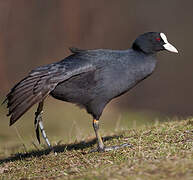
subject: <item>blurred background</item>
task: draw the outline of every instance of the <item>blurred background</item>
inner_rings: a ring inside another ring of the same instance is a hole
[[[161,52],[158,56],[159,59],[157,68],[153,75],[144,81],[125,95],[112,101],[107,107],[103,115],[101,122],[103,131],[107,132],[119,128],[126,128],[143,123],[153,122],[157,120],[164,120],[174,117],[183,118],[181,117],[192,116],[193,84],[193,74],[192,70],[193,66],[193,53],[192,49],[193,33],[193,1],[189,0],[183,1],[179,0],[161,1],[150,0],[146,1],[114,0],[100,0],[96,1],[92,0],[77,1],[62,0],[52,1],[54,0],[41,1],[37,0],[29,1],[21,0],[17,1],[11,0],[0,0],[0,98],[3,99],[8,91],[15,83],[21,79],[33,68],[60,60],[70,54],[68,47],[78,47],[84,49],[106,48],[111,49],[125,49],[129,48],[138,35],[148,31],[153,31],[164,32],[167,36],[170,42],[179,50],[179,54],[175,54],[167,52]],[[68,140],[73,137],[80,138],[82,133],[85,138],[90,134],[93,135],[91,123],[91,117],[82,110],[72,105],[49,98],[45,106],[44,116],[46,128],[50,137],[64,140],[64,136]],[[33,121],[35,108],[31,110],[13,127],[9,128],[8,125],[9,118],[5,116],[7,111],[4,105],[0,110],[0,117],[2,130],[0,133],[0,141],[8,143],[7,138],[16,139],[20,141],[27,139],[33,141],[34,137]]]

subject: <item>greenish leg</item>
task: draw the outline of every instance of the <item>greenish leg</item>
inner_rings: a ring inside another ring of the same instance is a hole
[[[50,149],[51,147],[51,145],[49,141],[45,132],[42,120],[43,106],[43,101],[39,103],[37,110],[35,114],[35,119],[34,123],[36,128],[36,136],[38,140],[39,144],[40,142],[40,137],[39,130],[40,128],[43,137],[46,142],[46,143]]]
[[[109,151],[114,150],[115,150],[125,147],[132,147],[132,145],[128,143],[123,144],[115,146],[113,146],[105,147],[100,134],[99,131],[99,120],[93,119],[93,126],[96,136],[98,145],[97,149],[92,150],[89,152],[98,152],[96,151],[101,152]]]

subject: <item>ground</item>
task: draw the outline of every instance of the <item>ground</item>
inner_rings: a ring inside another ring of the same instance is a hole
[[[125,143],[129,143],[133,146],[112,152],[98,153],[99,152],[90,153],[88,152],[96,146],[96,141],[93,136],[69,144],[60,144],[60,142],[54,146],[55,153],[44,146],[32,146],[28,149],[24,143],[23,148],[19,147],[12,150],[13,154],[11,156],[9,150],[3,149],[7,152],[3,154],[3,150],[1,148],[0,173],[1,179],[25,179],[29,178],[34,179],[93,179],[119,179],[138,180],[145,179],[150,180],[163,179],[188,180],[193,179],[193,119],[191,118],[185,120],[178,120],[167,122],[156,122],[151,125],[125,130],[119,130],[115,131],[111,134],[102,133],[105,141],[105,145],[113,145]]]

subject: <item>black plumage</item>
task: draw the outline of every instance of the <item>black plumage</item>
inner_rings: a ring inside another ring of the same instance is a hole
[[[71,48],[72,55],[71,55],[60,61],[55,63],[39,67],[30,72],[27,77],[26,77],[13,87],[7,97],[10,118],[10,126],[14,123],[34,104],[43,102],[46,97],[50,95],[57,99],[77,104],[86,109],[88,113],[92,115],[94,120],[93,124],[98,140],[100,150],[104,150],[104,147],[98,136],[98,125],[96,126],[105,106],[114,98],[119,96],[126,92],[148,76],[151,75],[155,68],[156,64],[156,57],[155,59],[156,52],[166,49],[165,46],[168,43],[161,33],[151,32],[139,36],[133,44],[132,49],[122,50],[111,50],[105,49],[87,50],[83,50],[75,48]]]

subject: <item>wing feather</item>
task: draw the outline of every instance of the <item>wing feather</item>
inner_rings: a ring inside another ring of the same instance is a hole
[[[36,68],[29,73],[27,77],[26,77],[14,86],[11,90],[6,97],[7,102],[7,106],[9,110],[8,116],[11,116],[10,121],[10,125],[14,124],[19,118],[35,104],[40,102],[44,100],[49,94],[57,85],[59,83],[66,80],[71,77],[75,75],[77,75],[95,69],[93,65],[90,63],[86,61],[82,61],[78,60],[76,61],[69,58],[67,60],[59,61],[61,62],[51,64]]]

